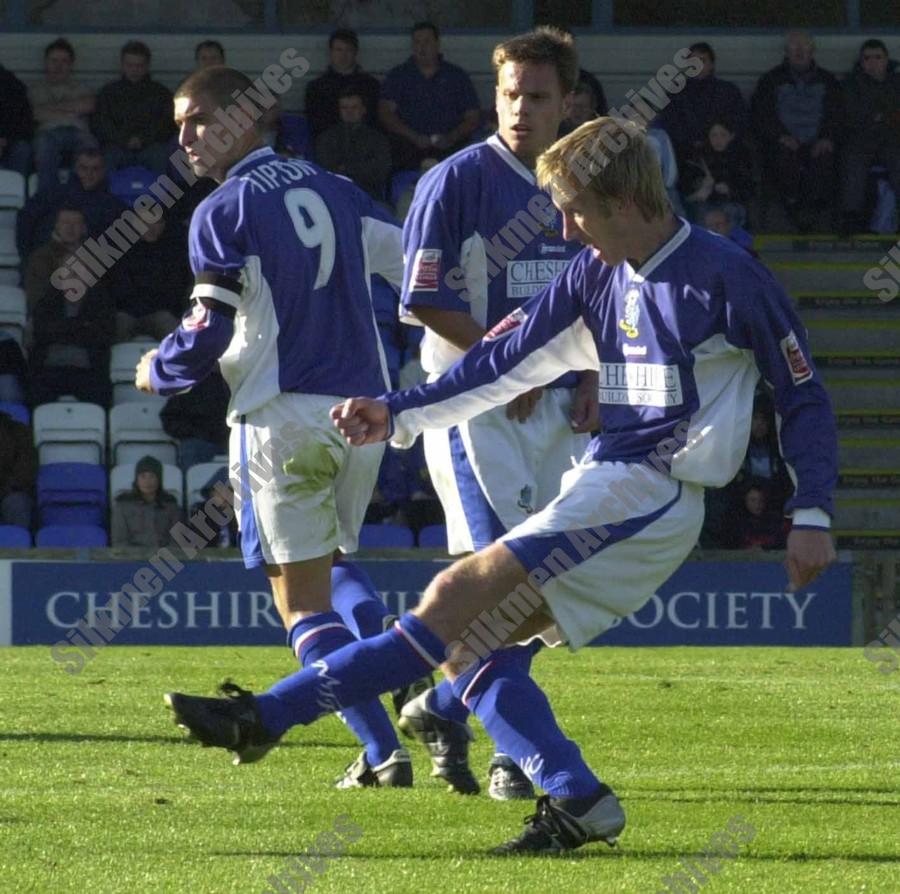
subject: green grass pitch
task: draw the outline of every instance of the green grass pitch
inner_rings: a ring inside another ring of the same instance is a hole
[[[77,676],[66,676],[45,647],[0,649],[3,706],[0,742],[0,892],[263,894],[291,858],[306,853],[341,814],[363,831],[356,843],[333,852],[304,890],[358,894],[365,892],[651,892],[666,890],[663,879],[706,851],[711,838],[738,815],[753,827],[756,836],[695,888],[713,894],[900,892],[900,675],[883,676],[859,649],[587,649],[577,655],[544,651],[535,661],[536,678],[544,685],[567,732],[581,744],[589,761],[621,796],[630,821],[616,849],[594,844],[564,858],[489,858],[484,850],[517,833],[530,804],[450,796],[430,777],[424,752],[414,749],[417,784],[411,791],[334,791],[329,783],[358,752],[348,731],[334,717],[289,733],[283,744],[258,765],[233,768],[226,753],[183,742],[160,698],[170,688],[208,694],[226,676],[257,691],[294,668],[286,649],[108,647]],[[479,727],[472,760],[482,774],[491,750]]]

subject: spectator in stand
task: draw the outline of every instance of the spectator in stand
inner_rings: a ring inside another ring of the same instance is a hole
[[[672,141],[680,167],[689,159],[704,148],[711,125],[717,121],[724,122],[741,141],[746,135],[747,110],[739,89],[733,84],[715,76],[715,54],[711,45],[705,42],[697,42],[689,47],[690,54],[702,64],[703,68],[696,76],[688,78],[683,90],[679,93],[672,95],[669,105],[661,111],[655,123],[667,132]]]
[[[751,101],[755,137],[761,148],[766,169],[771,174],[791,223],[803,233],[813,228],[818,213],[831,205],[834,191],[835,149],[842,122],[843,101],[840,86],[834,75],[817,65],[814,58],[815,46],[813,39],[806,32],[794,31],[786,35],[784,61],[760,78]]]
[[[225,53],[224,48],[220,42],[211,39],[207,39],[197,44],[195,48],[195,69],[200,69],[213,66],[221,66],[226,64]]]
[[[131,491],[121,494],[114,500],[112,508],[111,543],[113,547],[142,547],[152,550],[174,545],[170,533],[173,526],[182,519],[182,513],[174,497],[162,489],[162,464],[154,457],[147,455],[138,461],[135,468],[135,477]]]
[[[775,424],[774,411],[771,401],[767,396],[761,395],[756,398],[752,417],[750,437],[745,458],[730,487],[742,494],[752,482],[762,482],[765,486],[769,503],[773,509],[780,511],[792,490],[792,485],[783,459],[780,452]]]
[[[30,254],[25,268],[24,285],[29,316],[33,313],[38,303],[51,288],[51,276],[80,246],[86,237],[86,226],[83,212],[78,207],[63,205],[55,212],[53,228],[49,239]]]
[[[49,281],[53,266],[47,274],[43,290],[33,309],[33,343],[30,380],[33,404],[51,402],[64,395],[73,395],[80,400],[109,407],[111,395],[109,372],[109,351],[114,335],[114,303],[102,280],[80,294],[66,295]],[[84,220],[78,209],[61,209],[58,215],[57,230],[63,250],[59,260],[63,260],[79,246],[84,236]]]
[[[686,216],[686,214],[678,188],[679,176],[678,164],[671,141],[666,131],[658,127],[650,126],[646,132],[648,143],[653,150],[659,162],[663,180],[673,211],[680,216]]]
[[[116,306],[116,341],[126,341],[137,335],[145,335],[160,340],[177,328],[182,315],[186,309],[192,280],[189,265],[185,234],[177,223],[170,226],[164,216],[157,221],[149,224],[137,243],[130,248],[109,271],[109,288],[113,295]]]
[[[755,257],[759,256],[753,246],[753,237],[749,232],[740,227],[735,226],[726,210],[721,207],[710,207],[705,212],[700,224],[705,228],[737,243]]]
[[[767,488],[764,482],[753,482],[744,489],[739,509],[733,521],[730,534],[731,546],[738,549],[784,549],[786,544],[786,523],[782,513],[771,508]]]
[[[223,465],[210,478],[201,490],[202,501],[191,507],[190,513],[192,517],[197,511],[204,511],[208,501],[212,499],[212,507],[230,519],[223,524],[219,524],[210,512],[206,517],[206,522],[215,533],[215,537],[209,542],[210,546],[218,548],[234,548],[240,546],[240,535],[238,527],[237,515],[233,512],[234,492],[229,479],[227,467]]]
[[[129,41],[122,48],[120,55],[122,78],[104,86],[98,94],[93,122],[93,131],[100,141],[107,158],[108,167],[112,170],[133,165],[142,165],[157,173],[163,173],[170,153],[169,140],[175,131],[172,94],[166,87],[150,78],[149,72],[151,57],[150,49],[141,41]]]
[[[31,429],[0,410],[0,524],[15,525],[29,529],[32,523],[33,495],[38,463]]]
[[[216,370],[187,392],[169,397],[160,413],[160,420],[165,432],[178,441],[181,468],[186,471],[195,464],[212,461],[217,455],[227,454],[229,434],[226,418],[230,392],[221,374]]]
[[[339,98],[348,91],[354,91],[362,98],[366,113],[365,123],[373,127],[377,120],[380,85],[375,77],[363,71],[357,62],[359,42],[356,32],[348,29],[338,29],[332,33],[329,39],[329,65],[323,74],[309,83],[305,96],[305,113],[313,142],[321,134],[340,122]]]
[[[582,124],[597,117],[598,113],[595,92],[587,83],[579,81],[573,89],[569,105],[569,115],[561,124],[559,130],[559,137],[569,134]]]
[[[392,138],[392,152],[395,170],[419,168],[424,160],[443,158],[465,145],[480,123],[480,108],[478,98],[470,78],[463,69],[445,60],[441,54],[438,28],[430,22],[420,22],[412,27],[412,54],[408,60],[387,73],[379,106],[379,118],[382,127]]]
[[[77,152],[74,165],[74,173],[65,184],[57,184],[48,189],[42,189],[28,200],[17,216],[16,235],[20,257],[25,261],[33,249],[48,240],[53,230],[57,212],[62,206],[80,209],[84,216],[88,236],[98,237],[119,217],[126,207],[119,199],[108,192],[106,163],[100,150],[96,148],[84,148]]]
[[[340,122],[321,133],[316,141],[316,160],[323,168],[348,177],[379,202],[385,200],[385,187],[391,168],[390,144],[385,136],[379,131],[365,123],[366,111],[363,99],[358,92],[348,89],[339,99]]]
[[[0,169],[14,170],[27,177],[30,171],[32,152],[30,141],[33,129],[33,117],[25,86],[12,72],[0,65],[0,143]]]
[[[746,203],[752,196],[755,189],[752,174],[752,162],[746,146],[739,142],[727,123],[722,121],[714,121],[710,126],[706,146],[684,165],[682,173],[681,191],[692,221],[701,221],[706,210],[710,207],[721,207],[726,210],[734,224],[741,226],[746,222]]]
[[[900,76],[896,69],[896,63],[889,59],[885,44],[879,39],[869,39],[862,44],[857,62],[852,73],[843,84],[847,131],[842,156],[842,230],[846,233],[867,230],[863,214],[866,183],[871,165],[883,165],[887,170],[888,181],[896,196],[900,199]]]
[[[96,146],[96,141],[89,129],[89,118],[95,106],[94,92],[88,87],[72,78],[72,71],[75,60],[75,52],[70,42],[59,37],[44,48],[45,78],[32,84],[27,91],[37,128],[34,143],[34,162],[38,177],[38,190],[49,190],[59,186],[59,169],[65,156],[73,158],[79,149]]]

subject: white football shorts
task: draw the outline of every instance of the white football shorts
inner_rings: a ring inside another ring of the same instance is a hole
[[[505,406],[497,407],[449,429],[427,430],[423,434],[425,456],[432,482],[444,509],[448,531],[448,550],[454,555],[484,548],[548,504],[559,493],[561,478],[584,454],[590,439],[588,434],[573,434],[569,422],[573,393],[567,388],[545,389],[532,414],[524,423],[507,419]]]
[[[230,448],[231,483],[239,499],[237,504],[243,556],[247,568],[268,564],[287,564],[327,555],[337,549],[350,553],[357,550],[359,531],[374,489],[384,448],[383,443],[352,449],[335,428],[329,416],[329,409],[344,398],[331,396],[282,393],[257,410],[247,414],[231,427]]]
[[[697,542],[704,515],[703,486],[677,481],[644,464],[587,462],[565,473],[559,497],[504,536],[502,541],[532,574],[532,584],[539,587],[563,638],[573,650],[587,644],[619,619],[639,610],[684,561]]]

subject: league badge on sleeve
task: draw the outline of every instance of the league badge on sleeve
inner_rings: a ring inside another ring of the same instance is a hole
[[[791,330],[785,338],[780,341],[780,347],[785,358],[792,377],[793,382],[796,386],[812,379],[812,370],[801,348],[795,333]]]
[[[442,253],[441,249],[418,249],[415,255],[409,288],[410,292],[429,291],[438,291],[439,285],[440,269]]]
[[[517,308],[501,320],[483,336],[482,341],[493,341],[507,334],[522,325],[527,320],[527,315],[521,308]]]
[[[195,331],[207,328],[209,324],[209,310],[200,300],[195,300],[189,314],[184,317],[182,324],[184,328],[189,331]]]

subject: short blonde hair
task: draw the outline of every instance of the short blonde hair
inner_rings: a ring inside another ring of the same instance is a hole
[[[585,188],[590,189],[604,208],[616,200],[632,200],[646,220],[662,217],[671,210],[658,159],[643,130],[636,123],[609,117],[600,117],[587,122],[565,137],[556,142],[538,158],[536,169],[537,181],[542,188],[551,189],[564,198],[573,198]]]

